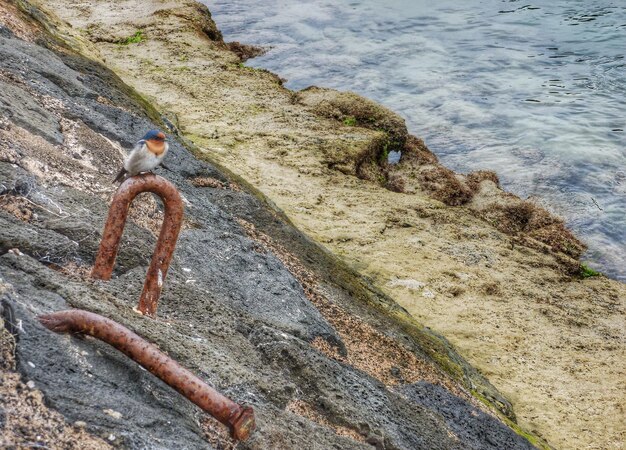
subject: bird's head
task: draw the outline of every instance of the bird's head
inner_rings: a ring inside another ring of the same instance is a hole
[[[146,144],[149,150],[156,155],[160,155],[166,150],[167,146],[166,142],[167,140],[166,136],[163,132],[156,130],[149,130],[146,134],[142,139]]]
[[[158,130],[151,130],[146,133],[142,139],[142,140],[149,141],[157,141],[162,142],[166,141],[166,135],[162,132]]]

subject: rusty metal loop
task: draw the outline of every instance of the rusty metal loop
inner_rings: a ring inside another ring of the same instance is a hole
[[[149,173],[130,177],[120,185],[113,198],[107,220],[91,277],[103,280],[110,280],[129,209],[131,203],[136,196],[143,192],[151,192],[160,196],[165,206],[164,220],[153,256],[146,277],[138,308],[141,313],[151,316],[156,314],[159,297],[174,250],[182,223],[183,213],[183,205],[181,197],[174,185],[162,177]]]
[[[214,417],[219,421],[229,427],[231,435],[235,440],[246,440],[255,428],[254,410],[250,407],[240,405],[227,398],[209,386],[191,372],[163,353],[155,346],[147,342],[136,334],[116,322],[97,314],[82,310],[67,310],[39,316],[38,320],[47,328],[56,332],[70,332],[87,334],[105,342],[117,349],[132,359]]]

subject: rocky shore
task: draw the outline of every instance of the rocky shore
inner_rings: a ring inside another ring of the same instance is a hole
[[[0,293],[14,307],[22,325],[14,353],[12,337],[3,332],[3,366],[0,405],[4,444],[38,442],[53,447],[73,435],[95,448],[232,448],[222,428],[177,394],[102,343],[51,334],[34,320],[37,314],[75,306],[105,315],[137,332],[233,399],[254,406],[260,429],[242,448],[529,448],[531,444],[502,423],[507,423],[537,446],[553,445],[559,448],[621,448],[624,395],[624,285],[602,277],[589,277],[577,261],[584,247],[559,221],[538,207],[500,191],[495,173],[483,172],[461,177],[440,166],[421,140],[408,135],[402,118],[359,96],[317,88],[294,93],[284,88],[276,75],[241,64],[255,49],[225,43],[206,8],[193,1],[4,2],[0,7],[0,222]],[[107,284],[87,281],[113,189],[109,182],[133,142],[149,128],[163,128],[176,138],[162,175],[173,181],[187,200],[186,219],[156,321],[133,312],[162,216],[160,204],[148,195],[134,204],[113,280]],[[384,163],[386,151],[403,149],[403,161],[393,168]],[[10,413],[19,404],[28,404],[22,416]],[[29,429],[33,416],[46,418]]]

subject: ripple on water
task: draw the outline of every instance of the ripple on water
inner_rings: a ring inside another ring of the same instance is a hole
[[[295,0],[282,0],[279,8],[272,2],[245,0],[206,0],[226,39],[273,47],[265,56],[249,61],[250,65],[267,68],[288,79],[287,87],[298,90],[312,84],[357,92],[382,103],[404,116],[411,132],[424,138],[445,164],[460,172],[486,168],[498,171],[504,187],[523,197],[533,196],[564,217],[579,236],[589,244],[588,258],[593,266],[626,281],[626,197],[623,176],[626,159],[626,6],[622,0],[598,0],[591,2],[537,0],[531,3],[444,0],[339,1],[313,0],[305,6]]]

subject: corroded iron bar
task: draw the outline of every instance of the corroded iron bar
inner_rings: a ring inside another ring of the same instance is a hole
[[[153,256],[146,277],[138,308],[140,312],[151,316],[155,316],[161,291],[174,250],[182,223],[183,213],[183,205],[182,200],[175,186],[164,178],[151,174],[142,174],[129,178],[120,185],[113,198],[94,267],[91,274],[92,278],[110,280],[130,205],[137,195],[143,192],[151,192],[160,196],[165,206],[164,220]]]
[[[39,316],[38,320],[47,328],[56,332],[70,332],[87,334],[103,341],[117,349],[141,365],[222,423],[229,427],[232,438],[239,440],[245,440],[255,428],[254,412],[252,408],[239,405],[221,394],[206,384],[202,380],[134,333],[121,325],[97,314],[82,310],[67,310]]]

